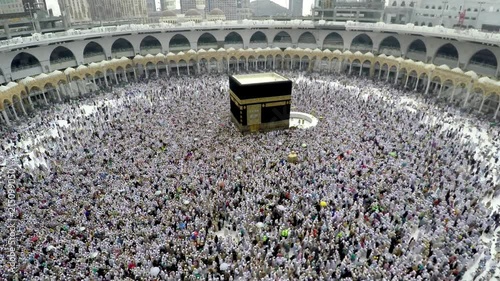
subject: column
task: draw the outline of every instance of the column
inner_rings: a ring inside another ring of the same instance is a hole
[[[386,82],[388,82],[390,77],[390,68],[388,68],[386,80]]]
[[[27,115],[27,113],[24,106],[22,98],[20,100],[20,104],[22,111],[25,116]]]
[[[382,69],[379,69],[378,80],[380,80],[381,79]]]
[[[42,91],[42,93],[44,100],[46,104],[47,106],[48,104],[48,102],[46,97],[45,92]]]
[[[144,70],[146,79],[149,79],[149,75],[147,67],[145,67]]]
[[[450,102],[453,102],[453,99],[456,91],[456,87],[458,86],[454,85],[450,99]]]
[[[11,127],[11,123],[8,117],[7,112],[6,113],[7,108],[4,108],[4,110],[2,110],[2,114],[4,119],[9,127],[10,125]]]
[[[180,76],[180,72],[178,63],[176,63],[177,72],[178,76]]]
[[[166,67],[167,76],[169,76],[169,67],[170,69],[169,64],[166,64],[165,69]],[[134,69],[134,73],[135,75],[135,71]],[[199,65],[198,66],[199,68]],[[137,78],[136,79],[137,81]]]
[[[275,70],[276,66],[276,58],[274,55],[273,60],[273,64],[272,69]]]
[[[471,91],[472,86],[472,82],[470,83],[469,84],[467,90],[466,97],[464,101],[463,106],[465,108],[467,104]]]
[[[135,67],[133,69],[135,81],[139,80],[138,79],[137,74]],[[168,74],[168,70],[167,68],[167,72]]]
[[[409,74],[407,73],[406,79],[405,83],[404,88],[407,88],[407,86],[409,78]]]
[[[299,70],[302,70],[302,61],[300,57],[299,62]]]
[[[119,83],[116,71],[114,72],[114,76],[116,83],[116,84],[120,84]]]
[[[427,79],[427,81],[428,79],[427,84],[425,92],[425,95],[427,95],[430,87],[431,81],[428,77]]]
[[[361,78],[362,74],[363,66],[361,63],[360,68],[359,75]]]
[[[482,108],[486,99],[486,97],[483,93],[483,97],[479,110],[479,112],[482,112]]]
[[[104,76],[104,79],[106,87],[110,87],[109,86],[107,79],[107,73],[106,73],[102,76]]]
[[[159,70],[157,65],[155,63],[155,69],[157,78],[159,78]],[[187,68],[189,69],[189,67]],[[189,70],[187,71],[189,72]]]
[[[500,100],[497,107],[493,118],[496,119],[497,116],[500,109]]]
[[[396,74],[395,79],[394,85],[397,85],[398,84],[398,80],[400,71],[400,67],[398,67],[397,70]]]
[[[14,106],[14,104],[13,104],[9,106],[11,107],[11,108],[14,116],[16,120],[19,120],[19,118],[17,114],[16,110]]]
[[[62,101],[58,87],[55,88],[57,94],[58,100],[60,103]]]
[[[440,90],[439,91],[437,99],[438,98],[439,99],[442,93],[443,87],[442,83],[441,85],[440,83]]]
[[[417,91],[418,87],[418,86],[420,79],[418,76],[415,84],[415,89],[413,90]]]
[[[349,73],[347,74],[351,75],[352,69],[352,61],[349,68]]]
[[[188,63],[187,65],[187,72],[189,76],[190,74],[190,67]]]

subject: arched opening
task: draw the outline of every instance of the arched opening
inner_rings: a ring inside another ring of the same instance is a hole
[[[10,100],[6,99],[4,99],[3,102],[3,111],[6,113],[8,120],[4,120],[5,123],[10,124],[10,122],[11,122],[17,119],[17,113],[12,105],[12,103]],[[3,114],[2,117],[3,118],[4,118]]]
[[[218,62],[216,58],[212,57],[211,59],[210,57],[209,64],[209,72],[212,73],[218,73],[219,71],[219,67]]]
[[[476,52],[470,59],[466,67],[466,70],[472,70],[480,74],[487,76],[495,76],[498,65],[497,59],[495,55],[489,49],[483,49]]]
[[[65,68],[76,66],[77,64],[74,54],[67,48],[62,46],[57,46],[51,53],[50,58],[50,62],[51,70],[52,70],[67,69]]]
[[[309,48],[313,49],[317,47],[316,40],[315,36],[310,32],[305,32],[301,34],[298,40],[298,47],[303,48]]]
[[[234,72],[236,72],[238,69],[238,59],[236,58],[237,57],[231,56],[229,60],[229,71]]]
[[[256,70],[257,65],[256,64],[257,62],[254,56],[249,56],[248,59],[248,69],[251,70]]]
[[[397,39],[393,36],[389,36],[384,39],[380,44],[379,49],[379,53],[386,54],[387,56],[392,55],[396,57],[400,57],[401,55],[401,48],[399,40]]]
[[[440,47],[437,51],[434,59],[433,62],[436,65],[440,65],[445,64],[449,66],[451,68],[457,67],[458,65],[459,56],[458,51],[454,45],[450,43],[447,43]]]
[[[180,34],[176,34],[170,39],[169,44],[169,50],[170,52],[174,52],[187,51],[191,49],[191,47],[188,39],[184,36]]]
[[[241,36],[241,35],[236,32],[231,32],[225,37],[224,42],[224,48],[227,48],[225,49],[232,47],[236,49],[243,48],[243,40]]]
[[[38,59],[34,56],[30,54],[25,52],[21,52],[14,57],[11,63],[12,79],[15,80],[29,76],[37,75],[43,71],[40,63]]]
[[[118,38],[113,44],[111,48],[112,56],[114,58],[128,57],[131,58],[135,55],[134,50],[132,44],[127,40],[122,38]]]
[[[426,62],[427,60],[426,58],[427,54],[427,49],[425,44],[422,40],[419,39],[415,40],[409,45],[406,57],[415,61],[419,61]]]
[[[239,71],[246,70],[246,66],[247,62],[246,58],[244,56],[240,56],[238,63],[238,64],[237,68],[238,66]]]
[[[140,46],[140,51],[141,55],[145,55],[150,54],[155,55],[159,53],[162,53],[162,46],[159,40],[155,37],[148,35],[150,36],[147,36],[141,41]]]
[[[274,37],[273,41],[273,45],[276,47],[278,47],[284,49],[291,46],[292,44],[292,39],[288,32],[282,31],[281,31]]]
[[[332,51],[337,50],[343,50],[344,46],[344,41],[341,35],[335,32],[331,32],[333,33],[328,34],[324,40],[323,43],[323,47],[324,49],[328,49]]]
[[[211,49],[209,48],[217,49],[218,47],[216,38],[211,34],[209,33],[203,33],[198,39],[197,43],[198,49]]]
[[[84,62],[85,64],[89,64],[93,62],[99,62],[103,60],[106,60],[106,56],[104,50],[101,45],[92,41],[87,44],[84,49],[83,54],[84,58]]]
[[[352,41],[350,49],[353,52],[357,51],[364,52],[362,53],[372,51],[373,47],[373,43],[371,38],[367,35],[363,33],[356,36]]]
[[[257,31],[251,36],[250,41],[250,47],[253,48],[257,48],[259,47],[264,48],[268,46],[267,36],[262,32],[261,31]]]

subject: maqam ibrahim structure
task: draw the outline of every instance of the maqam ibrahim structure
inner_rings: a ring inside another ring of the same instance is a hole
[[[245,20],[240,22],[222,21],[195,23],[115,26],[42,35],[38,34],[27,38],[16,38],[0,42],[0,116],[4,125],[9,125],[12,121],[44,104],[56,103],[91,91],[98,85],[102,86],[134,80],[141,76],[150,77],[165,73],[169,75],[191,74],[205,72],[238,72],[242,70],[268,70],[291,69],[366,76],[416,90],[425,95],[431,95],[460,107],[465,107],[491,118],[499,118],[500,94],[499,69],[497,59],[500,55],[500,35],[475,31],[459,31],[436,27],[419,27],[411,25],[399,25],[299,21],[282,22]]]

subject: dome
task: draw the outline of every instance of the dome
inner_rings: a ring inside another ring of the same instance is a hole
[[[194,49],[189,49],[191,50],[187,51],[187,54],[196,54],[196,51],[192,50]]]
[[[70,67],[68,68],[63,72],[67,75],[68,75],[76,71],[75,70],[75,69]]]
[[[147,58],[154,58],[154,56],[150,54],[148,54],[144,57]]]
[[[466,73],[465,71],[465,75],[466,75],[474,79],[477,79],[478,77],[478,75],[473,71],[467,71]]]
[[[209,13],[209,15],[224,15],[224,12],[220,9],[216,8],[212,10]]]
[[[137,55],[133,58],[136,59],[142,59],[145,58],[141,55]]]
[[[162,12],[161,15],[161,16],[166,17],[177,17],[177,14],[174,12],[170,10],[166,10]]]
[[[374,54],[370,52],[368,52],[364,55],[370,57],[374,57]]]
[[[445,64],[441,65],[437,68],[444,70],[450,70],[450,67]]]
[[[7,85],[8,88],[10,88],[18,86],[18,83],[14,82],[9,82]]]
[[[354,54],[354,55],[359,56],[363,55],[362,54],[360,51],[356,51]]]
[[[457,67],[455,68],[454,68],[450,71],[457,73],[464,73],[463,70]]]
[[[41,73],[34,78],[39,79],[43,79],[47,77],[48,77],[48,75],[44,73]],[[83,66],[83,67],[87,68],[83,65],[79,66],[79,67]]]
[[[186,11],[185,16],[191,17],[194,16],[192,17],[197,16],[201,16],[201,14],[198,10],[194,9],[189,9],[191,10]]]

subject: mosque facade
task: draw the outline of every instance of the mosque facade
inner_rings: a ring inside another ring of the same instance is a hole
[[[474,106],[479,112],[487,111],[498,117],[499,83],[495,81],[499,74],[497,59],[500,55],[497,35],[478,32],[446,32],[441,29],[425,27],[412,27],[395,25],[311,22],[282,22],[244,21],[240,23],[227,22],[215,27],[218,23],[206,23],[189,26],[169,24],[103,27],[87,31],[69,31],[61,34],[39,35],[23,39],[17,38],[2,42],[0,49],[0,94],[2,98],[0,107],[5,124],[37,106],[32,104],[56,102],[66,97],[90,91],[98,85],[126,82],[139,76],[150,76],[165,72],[173,75],[206,72],[236,72],[240,70],[273,70],[297,68],[309,71],[348,73],[383,79],[404,85],[410,85],[427,93],[446,96],[449,101],[464,106]]]

